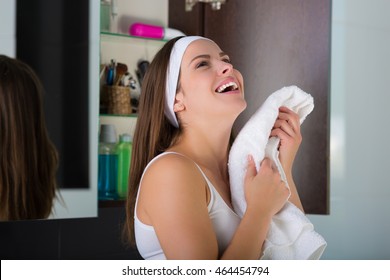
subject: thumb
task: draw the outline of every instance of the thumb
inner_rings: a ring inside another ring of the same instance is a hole
[[[247,160],[247,169],[245,179],[246,180],[253,178],[257,173],[256,166],[252,155],[248,155]]]

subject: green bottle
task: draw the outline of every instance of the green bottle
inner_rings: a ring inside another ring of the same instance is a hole
[[[117,179],[118,187],[117,187],[119,199],[126,199],[127,197],[128,187],[129,173],[131,157],[132,149],[132,140],[130,134],[121,134],[119,143],[117,147],[118,159],[118,181]]]

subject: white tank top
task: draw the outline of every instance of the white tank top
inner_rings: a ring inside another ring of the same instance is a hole
[[[240,222],[240,218],[225,202],[198,165],[195,163],[205,179],[210,191],[210,201],[208,205],[208,212],[217,238],[219,254],[220,257],[229,244]],[[144,259],[157,260],[164,260],[166,258],[159,242],[153,226],[142,223],[138,218],[136,210],[138,201],[139,191],[138,192],[135,207],[134,222],[135,238],[138,251]],[[163,155],[172,153],[179,154],[174,152],[166,152],[157,156],[152,160],[149,163],[146,167],[143,174],[144,174],[148,167],[157,159]],[[139,188],[140,190],[143,176],[142,175]]]

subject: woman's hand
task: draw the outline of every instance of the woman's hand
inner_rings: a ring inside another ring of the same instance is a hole
[[[271,132],[270,136],[276,136],[280,138],[279,155],[280,161],[286,174],[291,174],[293,163],[298,150],[302,140],[300,129],[300,120],[298,114],[286,107],[280,107],[278,117]]]
[[[286,184],[282,181],[279,173],[276,167],[272,166],[272,162],[270,159],[266,158],[262,161],[258,173],[252,156],[248,156],[248,163],[247,172],[245,178],[245,196],[247,204],[247,210],[254,210],[257,214],[268,217],[269,219],[281,209],[287,200],[289,195],[289,191],[286,187]]]

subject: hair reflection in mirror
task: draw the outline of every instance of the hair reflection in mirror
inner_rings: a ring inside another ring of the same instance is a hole
[[[44,117],[42,100],[43,86],[34,71],[26,64],[19,60],[0,55],[0,221],[47,218],[51,214],[53,201],[56,196],[57,185],[56,180],[56,174],[58,166],[58,155],[55,147],[49,138]]]

